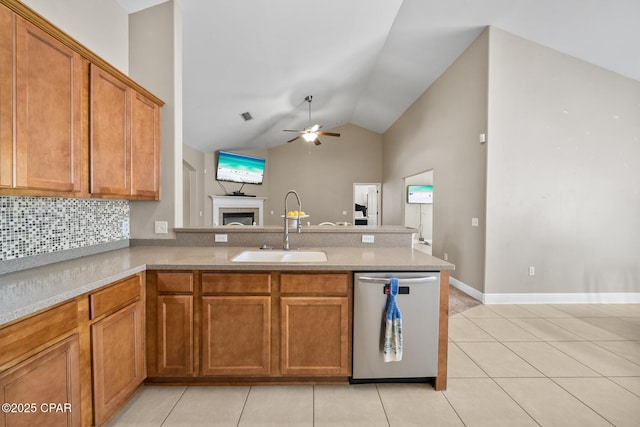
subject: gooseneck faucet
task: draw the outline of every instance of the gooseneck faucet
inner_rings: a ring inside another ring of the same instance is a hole
[[[300,199],[296,191],[291,190],[285,195],[284,206],[284,235],[283,250],[290,250],[289,241],[289,226],[288,222],[290,218],[287,214],[288,213],[287,202],[288,197],[290,194],[294,194],[297,200],[298,206],[297,213],[298,211],[297,220],[297,232],[300,233],[301,231],[300,212],[302,211]]]

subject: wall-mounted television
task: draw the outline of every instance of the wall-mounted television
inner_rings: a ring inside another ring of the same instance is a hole
[[[221,181],[232,182],[246,184],[255,184],[260,185],[263,183],[265,167],[265,159],[251,156],[233,153],[225,151],[218,151],[217,164],[216,180]]]
[[[418,204],[433,203],[433,185],[407,185],[407,203],[414,204]]]

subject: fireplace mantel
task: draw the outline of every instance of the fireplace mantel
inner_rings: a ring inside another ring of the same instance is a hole
[[[221,209],[228,211],[236,211],[240,212],[247,209],[257,209],[257,218],[256,225],[263,226],[264,224],[264,213],[263,215],[265,197],[226,196],[210,195],[213,204],[212,225],[217,226],[222,225],[221,214]]]

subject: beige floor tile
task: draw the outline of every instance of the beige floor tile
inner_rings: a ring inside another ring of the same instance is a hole
[[[633,393],[640,398],[640,376],[636,377],[614,377],[608,378],[617,384],[623,387],[627,390]]]
[[[601,310],[613,317],[631,317],[640,318],[640,304],[600,304],[599,306]]]
[[[544,341],[583,341],[584,339],[545,319],[539,318],[528,318],[526,319],[511,319],[511,321],[523,329]]]
[[[537,426],[534,420],[519,406],[491,379],[450,379],[448,383],[448,387],[444,394],[466,426],[471,427],[494,427]]]
[[[554,306],[554,307],[569,314],[574,317],[606,317],[611,315],[607,311],[602,304],[558,304]]]
[[[605,378],[554,378],[554,381],[589,407],[617,427],[633,427],[640,426],[640,398],[616,384]]]
[[[595,343],[604,348],[620,356],[637,364],[640,364],[640,341],[599,341]]]
[[[249,387],[189,386],[166,420],[162,427],[225,426],[237,426],[249,391]]]
[[[364,427],[388,426],[387,419],[375,385],[370,383],[365,385],[358,385],[314,386],[314,427],[323,427],[362,426]]]
[[[459,342],[458,345],[464,353],[480,367],[485,372],[491,377],[541,377],[543,374],[502,344],[497,342]]]
[[[556,384],[549,378],[500,378],[495,381],[530,415],[542,426],[574,427],[583,427],[610,426],[610,424],[598,414]]]
[[[252,386],[238,425],[242,427],[257,426],[313,426],[313,386],[291,385],[293,386]]]
[[[122,411],[109,423],[109,427],[158,427],[162,424],[185,391],[186,387],[148,386],[143,386],[128,403]]]
[[[468,378],[487,377],[487,374],[464,353],[455,343],[451,342],[448,348],[448,364],[447,368],[448,378]]]
[[[495,339],[480,328],[470,320],[465,318],[449,319],[448,336],[453,341],[495,341]]]
[[[581,319],[600,328],[608,331],[625,339],[634,340],[640,340],[640,324],[635,324],[619,318],[584,318]]]
[[[462,312],[462,315],[467,318],[500,318],[501,316],[494,311],[490,309],[487,305],[478,305]]]
[[[380,384],[376,385],[391,427],[404,427],[429,425],[441,427],[454,426],[465,426],[442,393],[434,391],[430,385],[414,384]]]
[[[536,314],[521,307],[517,305],[513,305],[507,304],[504,305],[500,304],[495,304],[491,305],[486,305],[489,309],[503,317],[508,318],[527,318],[538,317]]]
[[[552,304],[527,304],[525,305],[519,305],[519,307],[535,314],[540,317],[571,317],[571,315],[557,308]]]
[[[640,376],[640,365],[631,362],[591,342],[550,342],[549,344],[555,347],[604,376]]]
[[[509,342],[504,344],[510,349],[547,376],[552,377],[597,377],[601,375],[566,354],[546,343],[542,342]]]
[[[624,320],[635,325],[636,325],[640,326],[640,317],[620,317],[620,319]]]
[[[549,321],[586,340],[594,341],[597,340],[620,340],[624,338],[592,324],[580,318],[548,318]]]
[[[508,319],[501,319],[483,318],[481,319],[472,319],[470,320],[497,340],[502,342],[511,341],[539,341],[539,338],[531,334]]]

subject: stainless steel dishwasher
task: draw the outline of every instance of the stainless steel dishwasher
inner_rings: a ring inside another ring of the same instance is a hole
[[[425,382],[437,375],[438,355],[439,307],[439,289],[440,273],[434,272],[354,272],[353,366],[351,383],[370,382]],[[387,296],[391,277],[399,278],[399,290],[396,300],[402,315],[403,343],[402,361],[388,362],[383,361],[382,345],[384,338],[384,325]]]

